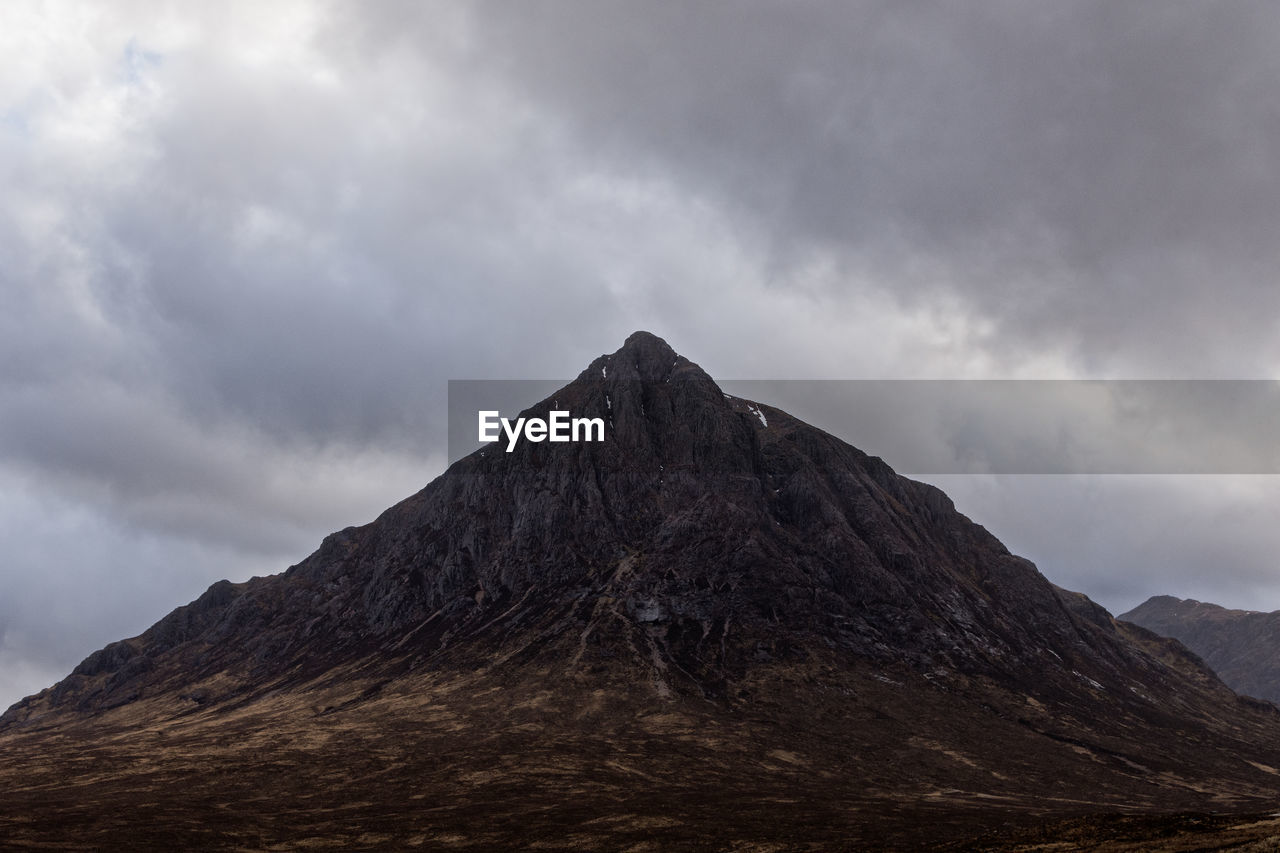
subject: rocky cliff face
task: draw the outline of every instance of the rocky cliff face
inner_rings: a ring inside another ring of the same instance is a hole
[[[1270,613],[1227,609],[1214,604],[1166,596],[1155,596],[1119,618],[1142,626],[1160,635],[1177,639],[1198,655],[1236,692],[1280,703],[1280,611]]]
[[[298,739],[315,745],[330,725],[387,751],[427,738],[395,767],[418,783],[453,790],[489,766],[519,775],[546,744],[569,764],[525,779],[616,811],[620,797],[658,815],[677,809],[762,809],[761,837],[821,823],[844,840],[875,837],[867,814],[896,815],[911,833],[914,809],[1028,809],[1242,807],[1280,794],[1280,718],[1272,708],[1238,698],[1181,645],[1115,619],[1084,596],[1057,588],[964,515],[936,488],[900,477],[884,463],[770,406],[726,396],[706,373],[651,334],[637,333],[525,416],[557,409],[606,419],[606,441],[479,450],[370,524],[329,535],[313,555],[279,575],[233,584],[222,581],[142,634],[94,653],[57,685],[12,707],[0,720],[0,739],[38,769],[66,743],[109,739],[126,753],[149,731],[186,745],[175,760],[197,753],[252,777],[267,759],[209,745],[232,729],[272,750]],[[528,796],[493,783],[466,788],[498,810],[532,806]],[[606,796],[585,783],[614,765],[630,767]],[[357,759],[320,750],[326,767]],[[216,784],[201,797],[227,796]]]
[[[521,443],[509,454],[494,446],[461,461],[442,477],[370,524],[330,535],[314,555],[281,575],[235,584],[223,581],[140,636],[97,651],[50,691],[19,705],[2,719],[9,725],[67,711],[90,713],[179,690],[211,702],[293,674],[314,674],[333,662],[381,650],[425,661],[439,655],[482,662],[498,647],[521,643],[566,670],[605,665],[645,677],[657,691],[732,698],[734,684],[755,662],[790,659],[820,648],[948,676],[961,673],[1016,680],[1026,674],[1066,691],[1145,673],[1146,659],[1114,628],[1107,613],[1078,596],[1066,596],[956,509],[938,489],[897,476],[886,464],[770,407],[728,397],[704,372],[654,336],[638,332],[615,354],[598,359],[569,386],[522,414],[545,417],[553,407],[607,420],[607,441],[575,444]],[[221,689],[192,687],[217,676]],[[521,630],[535,623],[537,639]]]

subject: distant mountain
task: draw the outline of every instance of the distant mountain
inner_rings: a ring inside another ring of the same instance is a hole
[[[582,849],[857,849],[938,844],[1059,814],[1269,809],[1280,794],[1280,712],[1236,695],[1179,643],[1116,619],[1082,595],[1061,590],[961,513],[939,489],[897,476],[888,465],[773,407],[727,396],[706,373],[651,334],[639,332],[523,416],[547,417],[552,408],[607,421],[605,441],[480,449],[371,523],[329,535],[314,554],[281,574],[237,584],[222,581],[142,634],[94,652],[60,683],[15,705],[0,718],[0,836],[28,846],[59,843],[163,849],[337,844],[349,850],[455,845],[494,850],[534,844]]]
[[[1144,627],[1160,635],[1177,639],[1198,655],[1236,692],[1280,703],[1280,611],[1266,612],[1227,609],[1214,604],[1168,596],[1155,596],[1118,618]]]

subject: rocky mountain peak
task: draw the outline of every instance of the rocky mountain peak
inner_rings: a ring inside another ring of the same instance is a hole
[[[723,825],[724,815],[770,810],[760,837],[774,837],[781,802],[800,804],[777,836],[842,847],[870,835],[809,836],[889,809],[908,831],[925,824],[892,803],[927,809],[944,796],[972,809],[1004,804],[1028,814],[1093,802],[1162,808],[1202,808],[1273,801],[1280,719],[1272,706],[1239,698],[1182,645],[1116,619],[1085,596],[1057,588],[931,486],[898,476],[887,464],[769,405],[727,396],[705,372],[650,333],[639,332],[525,414],[564,410],[605,421],[604,440],[481,448],[372,522],[327,536],[317,551],[279,575],[215,585],[138,636],[96,651],[58,684],[17,704],[0,718],[6,755],[43,756],[97,742],[130,768],[163,737],[182,741],[190,761],[224,761],[227,773],[210,775],[209,803],[227,802],[224,780],[261,772],[260,750],[273,750],[272,768],[308,761],[295,808],[310,816],[319,801],[410,803],[427,778],[460,822],[529,807],[492,846],[503,847],[544,813],[535,792],[554,791],[553,809],[591,799],[590,821],[625,806],[662,819],[706,798],[706,826]],[[330,791],[333,767],[366,767],[374,754],[397,762],[358,777],[360,793]],[[439,827],[433,808],[416,817],[397,810],[391,825]],[[45,803],[59,776],[30,787],[32,802]],[[254,744],[250,757],[235,752],[230,727]],[[197,776],[177,758],[181,779]]]
[[[1198,655],[1234,690],[1240,693],[1280,703],[1280,611],[1268,613],[1248,610],[1230,609],[1211,603],[1162,595],[1152,597],[1120,618],[1181,642]]]
[[[682,379],[712,382],[711,378],[701,368],[678,355],[663,339],[649,332],[638,331],[629,335],[622,347],[613,353],[599,356],[579,375],[579,379],[607,381],[640,381],[663,382],[678,376]]]
[[[596,443],[524,443],[510,453],[479,450],[371,524],[330,536],[316,553],[284,574],[235,585],[221,583],[141,636],[99,652],[51,691],[5,717],[11,721],[42,708],[93,711],[172,690],[233,670],[246,691],[272,673],[327,665],[317,648],[336,658],[382,648],[428,660],[440,655],[484,656],[489,641],[516,644],[528,619],[540,624],[539,656],[550,666],[576,672],[596,657],[655,684],[657,692],[729,698],[754,664],[831,650],[920,669],[1008,678],[1049,667],[1066,687],[1109,679],[1130,660],[1106,613],[1081,596],[1064,597],[1025,560],[1011,555],[995,538],[960,514],[938,489],[897,476],[887,465],[771,407],[726,396],[709,376],[655,335],[637,331],[615,353],[599,357],[576,380],[525,412],[544,415],[555,406],[607,421],[604,441]],[[583,634],[595,637],[591,648],[555,651]],[[474,630],[482,641],[468,647],[456,638]]]

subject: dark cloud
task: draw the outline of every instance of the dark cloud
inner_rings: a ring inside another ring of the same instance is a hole
[[[656,173],[718,198],[786,263],[799,263],[812,252],[831,253],[909,301],[953,289],[971,309],[998,323],[1000,352],[1010,356],[1045,339],[1063,342],[1091,370],[1265,375],[1275,356],[1269,314],[1277,299],[1267,272],[1278,260],[1272,237],[1280,220],[1275,154],[1280,141],[1280,64],[1275,61],[1280,12],[1271,4],[1137,3],[807,3],[792,4],[541,4],[513,9],[496,3],[477,16],[478,45],[512,84],[566,118],[595,155],[620,169]],[[1187,353],[1186,334],[1209,346]]]

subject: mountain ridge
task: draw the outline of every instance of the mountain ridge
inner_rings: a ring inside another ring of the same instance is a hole
[[[218,582],[193,603],[174,611],[138,638],[113,644],[94,654],[73,671],[73,677],[90,678],[110,672],[121,683],[148,669],[139,645],[161,654],[197,639],[214,648],[236,635],[255,641],[255,657],[265,661],[300,644],[310,636],[282,637],[267,631],[265,616],[278,606],[275,587],[293,576],[325,587],[352,578],[352,566],[370,571],[358,588],[359,600],[341,600],[364,624],[326,612],[340,646],[346,646],[362,632],[377,636],[422,629],[425,620],[491,602],[508,602],[538,585],[556,586],[592,565],[621,560],[652,532],[671,555],[673,539],[700,535],[710,514],[727,509],[715,522],[736,525],[745,541],[735,559],[762,559],[765,548],[806,550],[804,541],[764,541],[743,517],[745,507],[766,513],[765,532],[804,523],[827,534],[844,532],[844,558],[858,565],[859,604],[883,609],[878,623],[863,617],[861,636],[837,626],[835,633],[858,653],[874,657],[886,645],[875,638],[887,629],[897,634],[895,649],[902,649],[906,631],[921,665],[966,643],[965,663],[1040,647],[1032,636],[1046,621],[1017,625],[1020,641],[997,636],[979,639],[965,627],[987,603],[978,587],[1016,578],[1026,581],[1023,604],[1042,616],[1063,608],[1053,589],[1026,560],[1013,556],[989,532],[960,515],[940,489],[898,477],[886,464],[807,426],[799,434],[808,454],[832,454],[836,463],[852,464],[861,483],[844,470],[842,482],[824,482],[802,453],[769,496],[757,483],[760,438],[803,426],[781,411],[726,396],[697,365],[679,358],[663,340],[637,332],[614,354],[597,358],[574,382],[521,415],[545,414],[553,399],[586,414],[609,418],[611,447],[524,445],[514,454],[474,452],[420,492],[389,509],[371,524],[332,533],[312,556],[279,575],[238,584]],[[506,503],[521,510],[502,520],[512,527],[517,545],[533,543],[490,573],[473,578],[477,546],[474,529],[453,533],[438,521],[419,548],[446,539],[432,584],[413,566],[398,572],[405,559],[386,548],[404,543],[406,530],[421,525],[423,512],[440,514],[438,491],[480,513],[493,477],[505,488],[504,471],[537,471],[555,453],[571,457],[570,476],[585,455],[596,479],[578,491],[579,505],[566,512],[556,496],[569,491],[563,467],[548,478],[535,475],[539,495],[514,494]],[[911,598],[904,586],[920,568],[920,536],[895,517],[907,502],[920,518],[954,521],[961,526],[946,535],[969,539],[967,547],[980,549],[957,578],[965,584],[944,591],[952,600],[931,602],[937,611],[930,620],[895,604]],[[558,543],[550,532],[580,523],[583,513],[615,533],[603,545],[596,526],[589,543]],[[660,408],[649,414],[638,394],[653,391],[698,414],[692,423],[673,422]],[[680,480],[691,465],[715,482],[714,490]],[[638,490],[647,500],[623,514],[610,509]],[[52,689],[55,703],[77,692],[78,684],[65,680]],[[136,699],[129,687],[114,686],[107,702]],[[773,416],[773,430],[750,415],[752,408]],[[854,493],[856,506],[839,507],[838,492]],[[370,546],[376,553],[368,561],[350,554]],[[209,662],[201,655],[183,662],[188,669]],[[597,379],[592,374],[613,364],[613,377]],[[838,580],[828,577],[824,593],[832,592]],[[847,612],[849,601],[826,603]],[[666,386],[677,377],[675,398]],[[392,543],[376,541],[391,530]],[[805,565],[804,573],[827,569]],[[970,595],[955,599],[957,587]]]
[[[1273,702],[1280,702],[1280,611],[1265,612],[1227,608],[1211,603],[1162,595],[1153,597],[1117,618],[1141,625],[1159,634],[1177,639],[1197,654],[1237,692]]]

